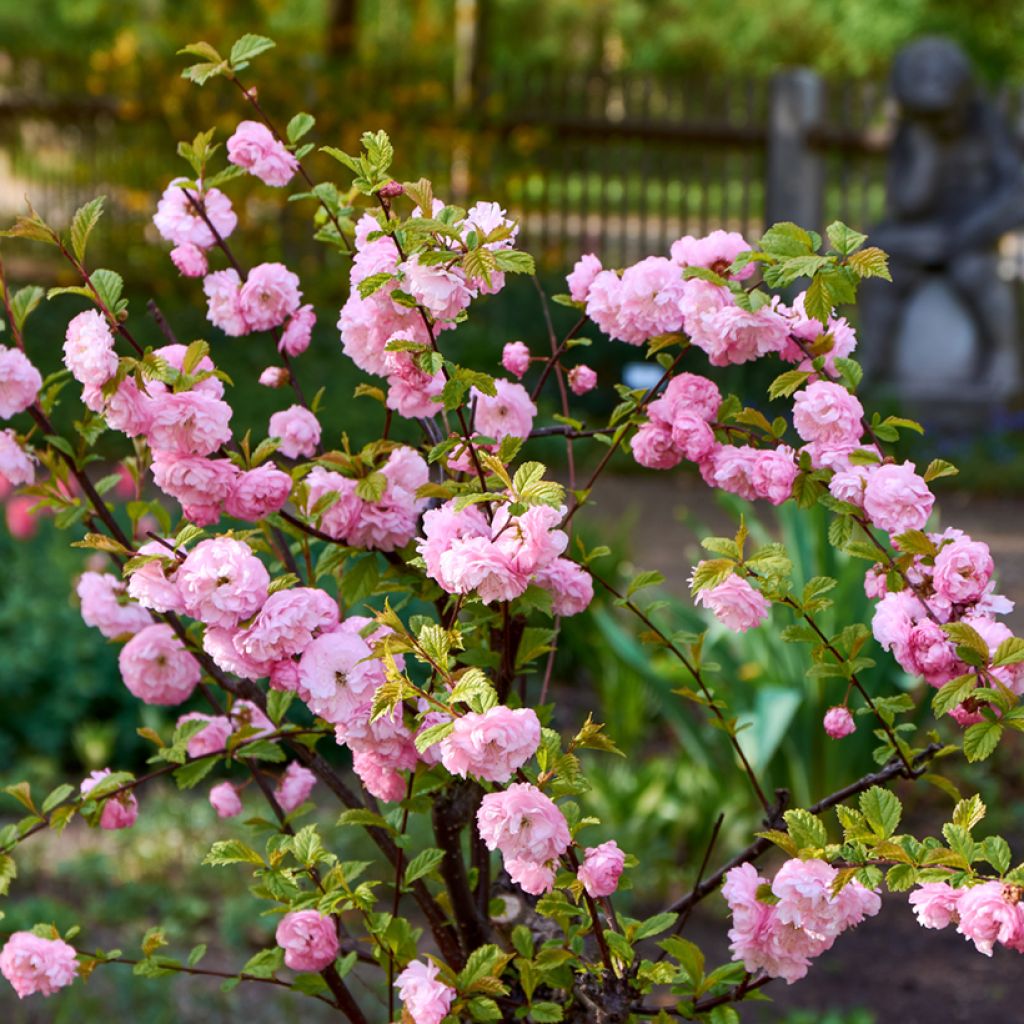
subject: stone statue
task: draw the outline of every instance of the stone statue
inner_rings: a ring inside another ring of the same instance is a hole
[[[900,119],[889,157],[886,220],[872,231],[870,241],[889,252],[893,283],[868,282],[864,290],[863,359],[868,379],[895,385],[903,396],[957,404],[1005,400],[1017,389],[1020,379],[1015,289],[997,277],[996,246],[1000,236],[1024,222],[1024,176],[1020,154],[998,110],[976,85],[968,58],[956,43],[940,37],[926,37],[909,44],[896,56],[891,85],[900,109]]]

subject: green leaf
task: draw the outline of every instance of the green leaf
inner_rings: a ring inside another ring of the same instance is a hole
[[[848,266],[861,278],[881,278],[887,281],[892,280],[888,267],[888,255],[878,247],[868,247],[857,252],[850,256],[847,261]]]
[[[810,849],[819,849],[825,847],[828,841],[827,832],[823,823],[811,812],[801,809],[793,809],[785,812],[784,817],[789,834],[799,850]]]
[[[672,937],[659,941],[658,945],[680,964],[687,974],[691,984],[695,987],[699,985],[704,975],[705,959],[703,951],[695,943],[677,936]]]
[[[442,740],[454,729],[454,720],[433,725],[417,733],[414,741],[417,750],[420,754]]]
[[[964,753],[970,763],[987,759],[996,748],[1003,732],[1003,726],[997,722],[986,721],[971,725],[965,732],[963,744]]]
[[[804,384],[808,379],[814,375],[812,372],[799,370],[789,370],[776,377],[769,387],[768,394],[771,399],[790,396]]]
[[[563,1020],[563,1011],[561,1006],[555,1003],[546,1001],[540,1001],[531,1004],[529,1012],[529,1018],[538,1024],[554,1024]]]
[[[247,961],[239,973],[261,978],[271,978],[283,965],[284,950],[280,947],[276,947],[269,949],[265,949],[258,952]]]
[[[835,221],[826,228],[826,235],[833,250],[842,256],[849,256],[863,245],[868,236],[856,231],[839,221]]]
[[[207,948],[206,944],[197,944],[190,952],[187,959],[187,965],[190,967],[196,967],[206,954]]]
[[[959,469],[951,463],[941,459],[933,459],[929,464],[923,477],[926,483],[939,478],[957,475],[959,473]]]
[[[293,116],[288,123],[286,130],[288,139],[293,144],[297,142],[311,130],[315,123],[315,118],[311,115],[304,112],[300,112]]]
[[[337,821],[338,826],[348,825],[379,828],[393,834],[396,830],[379,814],[364,808],[356,808],[342,812]]]
[[[640,590],[652,586],[659,586],[665,582],[665,577],[660,571],[652,570],[639,573],[630,583],[627,590],[627,597],[631,597]]]
[[[959,800],[955,806],[951,821],[956,825],[969,831],[984,819],[987,812],[986,806],[977,793],[969,798]]]
[[[673,926],[678,918],[678,914],[673,912],[663,912],[648,918],[641,923],[632,938],[637,942],[661,933]]]
[[[977,687],[977,679],[973,673],[967,673],[948,681],[932,697],[932,709],[936,716],[944,715],[967,699]]]
[[[179,788],[183,790],[192,788],[204,779],[218,762],[216,757],[207,757],[202,759],[189,762],[173,772],[174,778]]]
[[[249,863],[263,865],[263,858],[254,850],[240,840],[232,839],[215,842],[204,859],[203,864],[214,866],[222,866],[237,863]]]
[[[410,885],[418,879],[428,875],[438,868],[444,856],[443,850],[432,848],[423,851],[416,855],[409,863],[405,872],[405,885]]]
[[[41,809],[43,814],[47,814],[74,792],[74,787],[68,784],[62,784],[49,793],[42,805]]]
[[[814,251],[813,238],[806,230],[791,222],[780,222],[771,226],[762,236],[758,243],[759,248],[766,253],[782,258],[791,258],[810,254]]]
[[[277,46],[272,40],[263,36],[247,33],[237,40],[232,46],[229,57],[230,64],[235,71],[244,69],[252,58]]]
[[[73,252],[80,263],[84,263],[87,244],[90,234],[102,215],[105,196],[98,196],[80,207],[74,215],[70,230],[71,243]]]
[[[992,658],[992,667],[1001,667],[1024,662],[1024,638],[1010,637],[1000,643]]]
[[[0,854],[0,895],[7,895],[9,891],[11,883],[17,876],[17,868],[16,863],[12,857],[7,854]]]
[[[37,286],[26,286],[13,293],[10,299],[11,311],[15,329],[21,331],[27,318],[39,305],[45,295],[44,289]]]
[[[861,795],[859,802],[860,809],[867,823],[880,838],[888,838],[894,834],[899,824],[902,813],[902,806],[895,794],[878,786],[874,786]]]
[[[723,559],[703,560],[694,570],[691,582],[692,593],[696,594],[705,589],[712,589],[722,583],[735,571],[736,565],[731,560]]]

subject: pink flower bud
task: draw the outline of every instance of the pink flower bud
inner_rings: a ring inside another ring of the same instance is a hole
[[[834,739],[840,739],[854,732],[856,728],[853,716],[846,706],[834,706],[827,711],[823,720],[823,725],[828,736]]]

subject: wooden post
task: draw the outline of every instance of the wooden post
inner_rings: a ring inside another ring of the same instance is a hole
[[[805,228],[819,230],[822,225],[824,205],[824,154],[812,144],[812,133],[823,124],[825,113],[825,84],[818,74],[809,69],[800,68],[781,72],[772,79],[767,162],[765,215],[766,226],[779,221],[792,221]]]

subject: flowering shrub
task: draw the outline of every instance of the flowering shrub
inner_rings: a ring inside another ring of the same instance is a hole
[[[225,58],[205,42],[188,48],[191,80],[228,79],[253,111],[226,143],[228,165],[217,171],[212,131],[178,147],[194,176],[172,178],[153,217],[176,270],[201,282],[214,340],[181,344],[160,316],[161,343],[129,315],[120,276],[85,259],[103,199],[82,206],[65,234],[30,211],[3,235],[55,245],[81,280],[48,296],[76,295],[92,304],[68,321],[63,370],[43,380],[32,364],[28,318],[45,293],[0,285],[10,342],[0,356],[0,473],[112,564],[85,572],[76,586],[84,620],[121,646],[122,681],[142,702],[183,708],[171,735],[141,730],[154,748],[145,776],[107,769],[38,798],[25,783],[8,788],[28,814],[0,832],[0,885],[11,887],[18,843],[80,815],[99,829],[129,829],[146,810],[143,783],[170,774],[181,788],[204,786],[219,817],[238,816],[260,793],[274,819],[252,818],[249,838],[215,842],[204,863],[253,873],[254,893],[278,919],[275,942],[232,974],[202,968],[203,946],[181,959],[160,952],[167,940],[155,925],[133,959],[41,924],[6,940],[0,968],[20,996],[50,994],[104,964],[127,964],[146,977],[183,972],[286,987],[330,1005],[354,1023],[371,1020],[348,975],[385,990],[389,1016],[424,1024],[453,1020],[737,1019],[734,1006],[777,977],[793,983],[846,929],[881,911],[880,889],[905,893],[925,928],[955,927],[981,951],[1024,948],[1023,874],[1002,837],[977,835],[985,810],[977,796],[959,801],[939,837],[900,832],[901,805],[890,784],[918,779],[940,755],[987,759],[1007,729],[1023,729],[1024,644],[997,620],[1011,605],[996,593],[988,547],[955,529],[928,533],[933,481],[956,471],[939,459],[920,473],[885,450],[913,421],[864,413],[853,331],[835,307],[853,301],[860,278],[887,275],[885,255],[841,223],[830,226],[827,241],[792,224],[775,225],[754,245],[721,230],[619,271],[586,254],[555,301],[578,311],[577,324],[543,354],[516,340],[491,356],[514,380],[453,363],[444,342],[479,302],[534,266],[517,244],[518,227],[495,202],[446,205],[426,180],[397,182],[387,135],[367,132],[358,156],[322,147],[343,166],[343,184],[314,180],[304,165],[314,118],[299,112],[281,133],[239,75],[271,41],[246,35]],[[603,554],[573,538],[573,525],[613,455],[628,446],[638,464],[662,471],[692,461],[708,484],[748,499],[828,509],[832,545],[862,559],[875,618],[826,633],[818,622],[835,580],[818,576],[796,591],[786,550],[775,542],[751,549],[747,530],[703,541],[711,556],[692,569],[695,600],[732,631],[764,629],[773,606],[792,618],[782,639],[808,648],[808,675],[836,688],[822,728],[838,742],[861,722],[876,732],[878,769],[803,809],[767,797],[743,750],[742,734],[703,663],[701,637],[669,634],[641,592],[660,578],[642,572],[622,592],[601,574]],[[614,739],[591,717],[562,732],[546,699],[561,619],[585,613],[598,587],[640,620],[647,641],[681,661],[693,684],[680,692],[726,734],[764,814],[764,830],[670,906],[643,921],[624,916],[611,899],[644,853],[622,849],[588,810],[581,749],[616,755]],[[273,261],[245,269],[230,242],[240,224],[226,188],[244,173],[311,205],[316,237],[349,263],[351,290],[337,320],[343,353],[380,382],[357,388],[360,413],[382,405],[382,435],[360,451],[322,434],[318,409],[348,396],[305,393],[298,364],[316,319],[295,272]],[[568,401],[600,383],[572,354],[588,318],[613,339],[644,349],[664,372],[648,391],[615,385],[620,402],[602,430],[584,430]],[[268,350],[259,383],[288,393],[260,439],[233,430],[227,378],[215,364],[221,333]],[[916,677],[957,742],[917,738],[911,693],[871,695],[860,682],[871,637]],[[767,397],[792,400],[791,416],[767,414],[719,391],[706,369],[765,357],[787,363]],[[732,913],[732,961],[705,972],[703,952],[682,935],[692,907],[720,889]],[[341,804],[340,825],[365,830],[379,857],[357,863],[302,820],[312,797]],[[568,490],[527,454],[531,436],[563,435],[569,454]],[[95,479],[93,445],[108,430],[132,441],[118,471]],[[50,414],[74,392],[85,405],[71,435],[57,434]],[[576,480],[573,446],[588,440],[604,450],[586,481]],[[536,428],[537,399],[549,383],[559,396],[557,424]],[[753,865],[774,845],[788,857],[770,878]],[[416,849],[410,838],[418,817],[437,844]],[[789,303],[773,292],[804,277],[808,287]],[[401,419],[419,434],[415,445],[390,436]],[[119,504],[107,500],[128,473],[128,493]],[[347,750],[355,782],[333,752]]]

